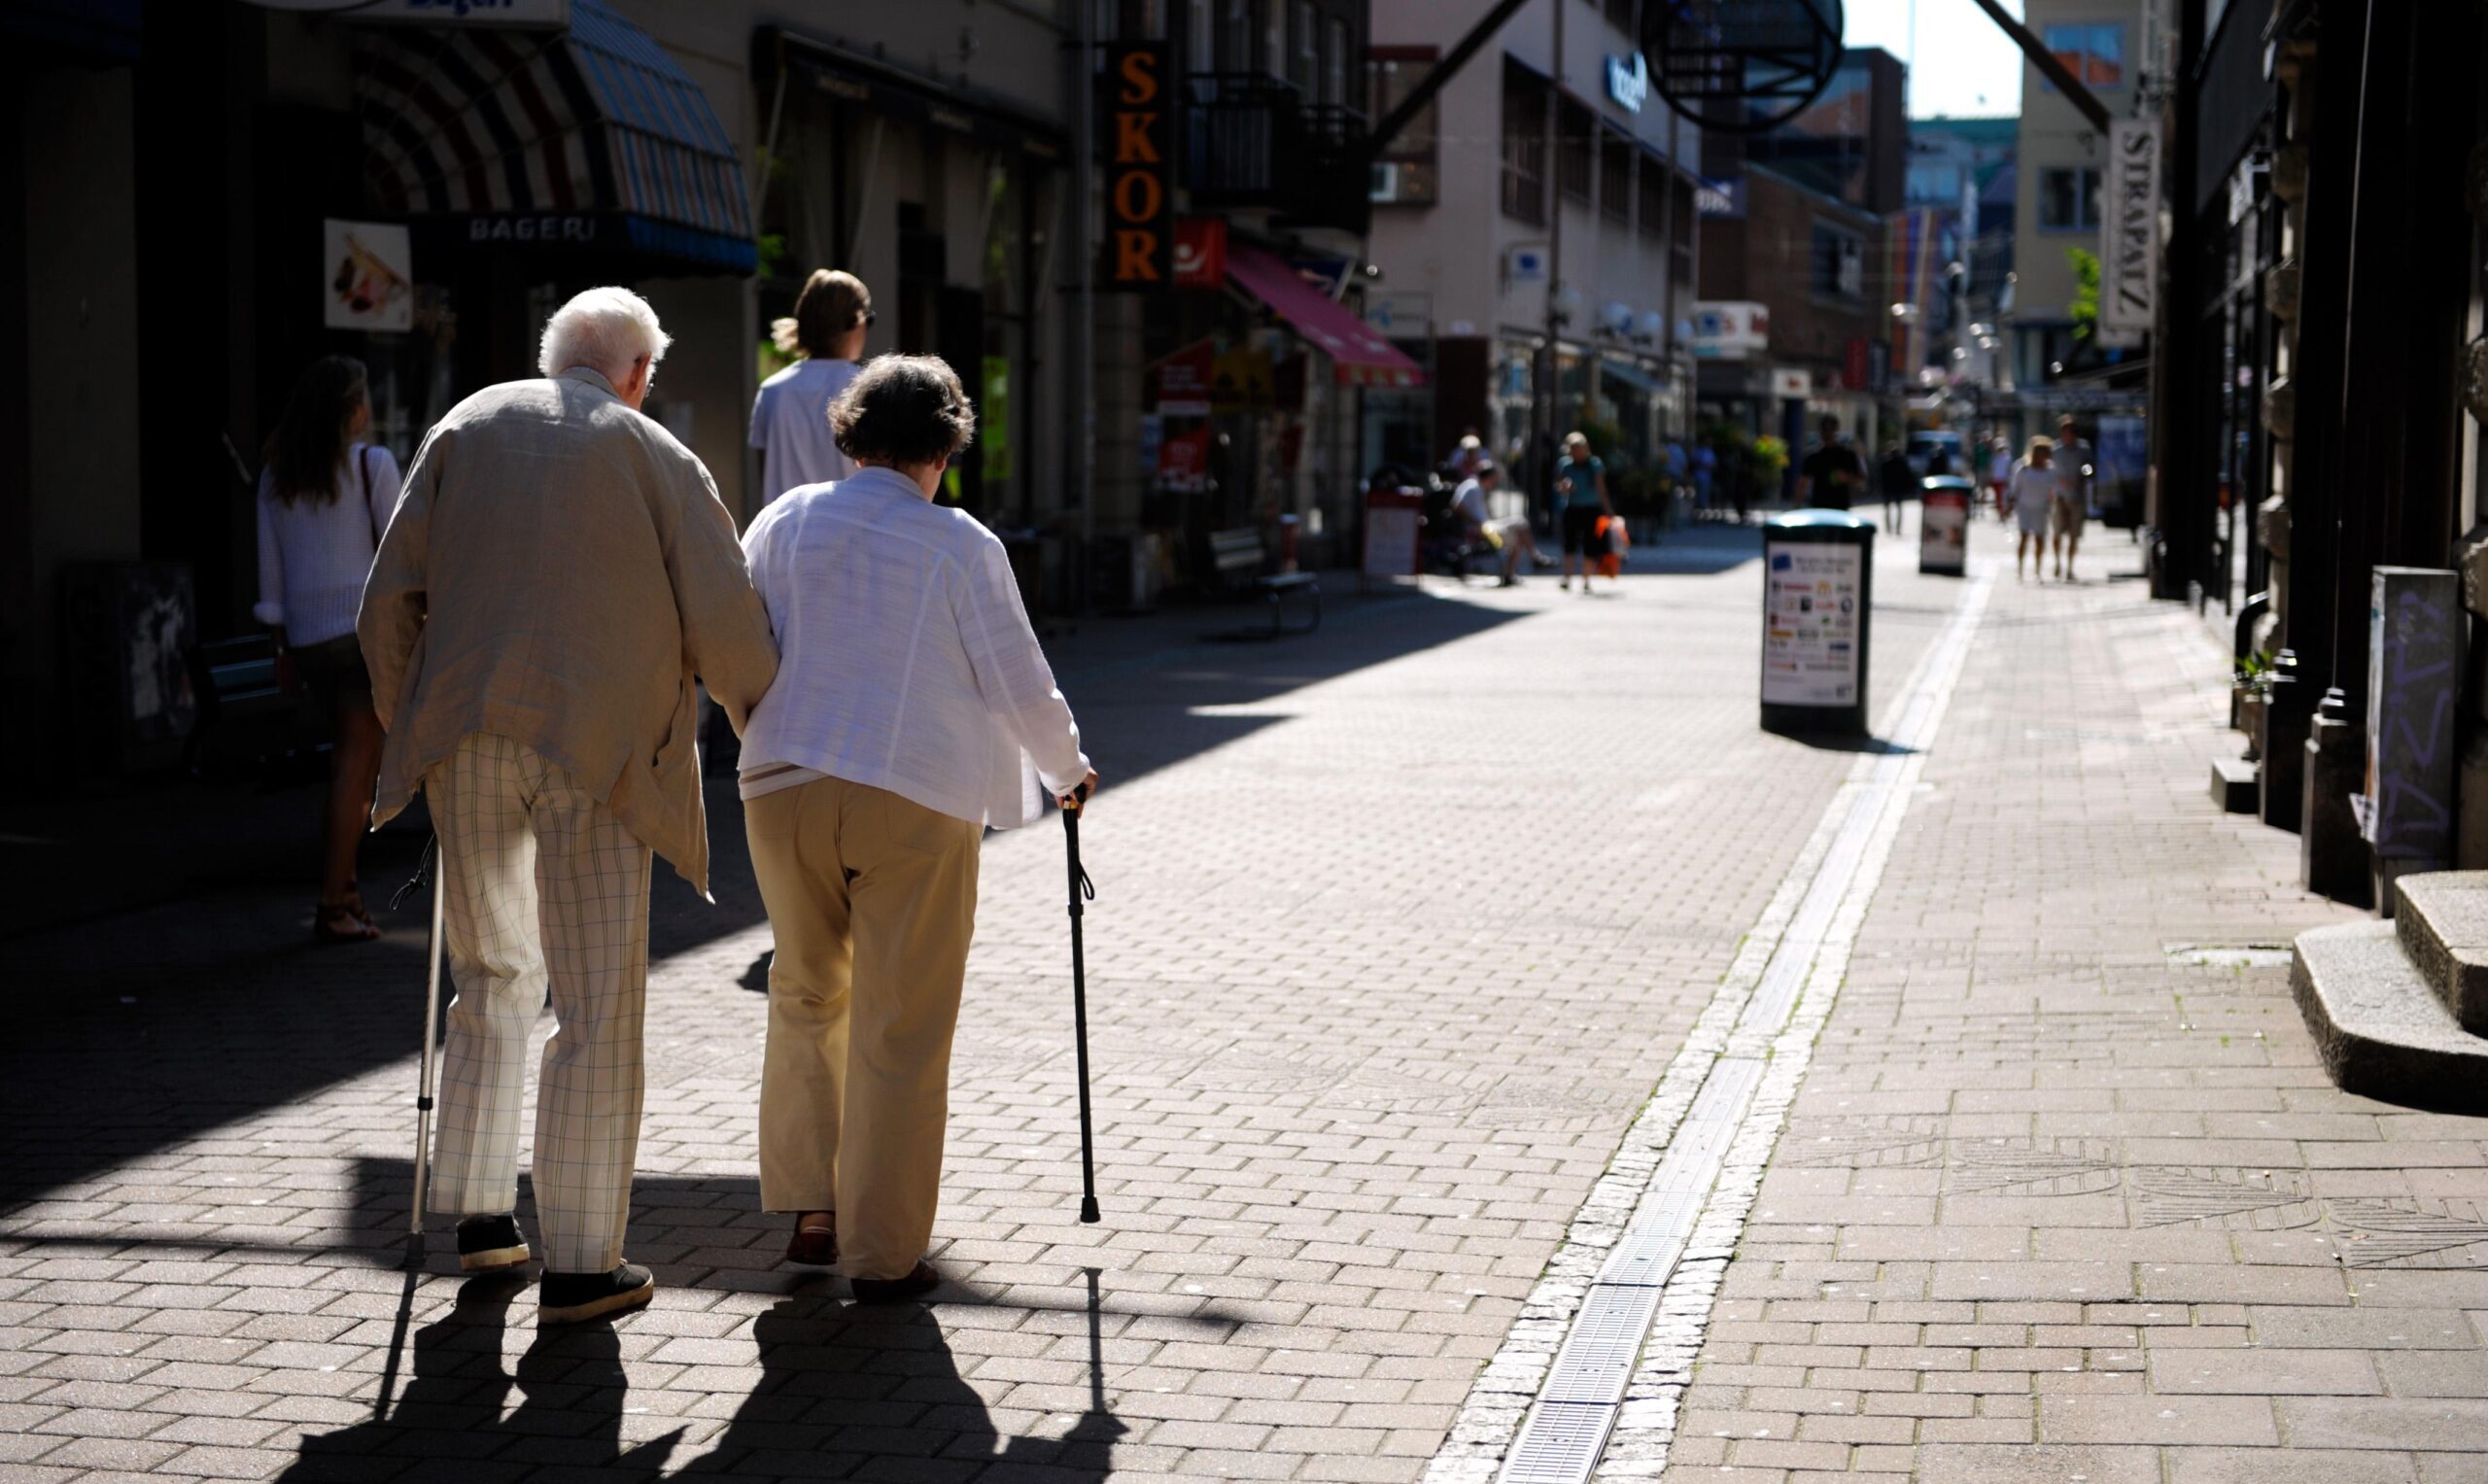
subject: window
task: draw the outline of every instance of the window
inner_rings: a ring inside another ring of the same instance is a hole
[[[1596,145],[1595,121],[1589,110],[1567,97],[1558,101],[1557,112],[1559,188],[1566,198],[1587,204],[1592,196],[1593,155]]]
[[[1906,197],[1910,203],[1957,208],[1961,205],[1963,175],[1957,162],[1910,164],[1907,168]]]
[[[1194,73],[1210,73],[1216,70],[1215,52],[1217,30],[1214,16],[1214,0],[1188,0],[1186,16],[1186,41],[1188,69]]]
[[[1437,94],[1384,149],[1375,162],[1371,198],[1377,204],[1432,204],[1437,197],[1437,154],[1439,98]],[[1370,49],[1368,108],[1376,120],[1389,113],[1433,69],[1438,52],[1434,47],[1379,48]]]
[[[1253,64],[1253,27],[1248,0],[1219,0],[1223,7],[1219,45],[1219,70],[1236,73],[1251,71]]]
[[[1600,145],[1600,209],[1605,220],[1629,225],[1633,213],[1634,162],[1635,149],[1630,137],[1612,130],[1602,130]]]
[[[1525,70],[1507,63],[1503,77],[1502,133],[1503,152],[1502,207],[1505,215],[1532,224],[1545,224],[1545,179],[1547,167],[1546,111],[1547,84]]]
[[[1307,100],[1311,100],[1321,81],[1320,33],[1311,0],[1295,0],[1292,29],[1293,50],[1288,72],[1289,80]]]
[[[2084,85],[2095,88],[2121,88],[2126,81],[2124,55],[2125,27],[2123,22],[2048,24],[2043,40],[2050,52]],[[2042,86],[2052,92],[2055,86],[2042,78]]]
[[[1343,20],[1333,19],[1329,22],[1325,48],[1322,102],[1329,105],[1343,106],[1349,103],[1347,77],[1349,50],[1347,28]]]
[[[2102,173],[2095,167],[2054,167],[2041,169],[2038,174],[2038,225],[2045,230],[2093,230],[2100,224],[2099,198]]]
[[[1863,299],[1863,239],[1851,230],[1818,221],[1813,225],[1809,290],[1817,294],[1851,300]]]
[[[1667,220],[1667,193],[1669,190],[1669,178],[1667,166],[1655,156],[1643,155],[1639,161],[1640,189],[1640,232],[1643,238],[1654,241],[1662,240]]]
[[[1264,0],[1264,30],[1261,70],[1275,77],[1285,77],[1288,58],[1287,42],[1287,15],[1289,0]]]

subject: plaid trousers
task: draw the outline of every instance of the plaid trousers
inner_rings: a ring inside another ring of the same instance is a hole
[[[433,1211],[463,1215],[507,1213],[514,1208],[527,1041],[549,991],[558,1026],[542,1053],[532,1170],[546,1269],[557,1272],[604,1272],[621,1260],[643,1101],[642,1027],[647,969],[651,852],[602,803],[536,750],[505,737],[474,733],[427,776],[426,785],[443,850],[447,947],[456,994],[449,1009],[431,1201]]]

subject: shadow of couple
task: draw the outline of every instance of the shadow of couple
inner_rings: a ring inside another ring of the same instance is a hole
[[[902,1458],[964,1480],[996,1464],[1037,1465],[1064,1483],[1105,1479],[1125,1426],[1107,1409],[1103,1383],[1097,1272],[1088,1271],[1088,1406],[1066,1426],[1041,1435],[1005,1435],[979,1392],[964,1378],[933,1310],[914,1305],[863,1307],[833,1298],[828,1279],[809,1283],[753,1321],[748,1362],[705,1342],[698,1381],[634,1397],[622,1357],[623,1329],[600,1323],[543,1330],[510,1367],[504,1364],[508,1310],[528,1285],[513,1274],[465,1280],[451,1310],[413,1330],[402,1393],[397,1387],[399,1347],[392,1345],[374,1419],[305,1440],[297,1460],[279,1477],[291,1481],[371,1481],[451,1466],[463,1479],[515,1478],[538,1469],[594,1469],[601,1480],[626,1481],[716,1473],[745,1476],[846,1476]],[[747,1369],[749,1385],[723,1430],[708,1437],[707,1421],[738,1381],[726,1369]],[[399,1308],[400,1327],[410,1322],[417,1284],[410,1276]],[[674,1454],[694,1438],[698,1452],[676,1464]]]

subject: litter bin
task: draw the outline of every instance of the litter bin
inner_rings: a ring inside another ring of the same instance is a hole
[[[1867,731],[1867,685],[1875,524],[1846,511],[1807,508],[1773,516],[1764,527],[1765,602],[1759,722],[1764,730],[1782,733],[1864,735]]]
[[[1922,517],[1918,569],[1921,573],[1966,575],[1966,542],[1975,492],[1969,480],[1958,476],[1939,475],[1924,477],[1920,482]]]

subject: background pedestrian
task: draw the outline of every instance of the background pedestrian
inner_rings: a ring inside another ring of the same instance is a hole
[[[1803,461],[1797,491],[1798,505],[1849,511],[1865,485],[1865,470],[1857,452],[1841,439],[1841,426],[1837,418],[1826,416],[1819,420],[1820,445]]]
[[[254,616],[281,633],[295,673],[319,699],[333,723],[330,782],[326,802],[322,872],[313,926],[316,942],[368,941],[380,934],[359,892],[357,862],[380,767],[382,731],[355,628],[365,580],[398,500],[400,470],[387,449],[364,441],[370,420],[366,367],[353,358],[329,357],[315,362],[294,386],[279,422],[268,437],[257,497],[259,595]]]
[[[776,937],[760,1111],[759,1154],[763,1208],[796,1214],[789,1261],[841,1264],[861,1302],[897,1301],[932,1291],[940,1278],[923,1260],[937,1211],[948,1106],[949,1064],[976,912],[979,848],[985,829],[1021,826],[1095,781],[1073,717],[1031,629],[1001,541],[966,511],[933,503],[946,466],[972,436],[976,413],[950,366],[936,358],[888,356],[866,367],[831,410],[839,443],[860,471],[838,486],[807,488],[759,515],[744,545],[783,654],[778,681],[752,718],[741,774],[753,866]]]
[[[2031,438],[2025,459],[2012,466],[2008,476],[2008,501],[2018,526],[2017,552],[2017,579],[2021,578],[2024,555],[2029,558],[2032,576],[2044,577],[2050,521],[2061,489],[2053,463],[2054,443],[2044,435]]]
[[[1883,500],[1884,524],[1893,534],[1899,534],[1905,527],[1906,500],[1916,485],[1916,478],[1902,447],[1897,443],[1887,449],[1879,466],[1879,479]]]
[[[843,271],[814,270],[798,295],[794,316],[774,321],[771,333],[779,352],[804,358],[763,381],[754,401],[748,442],[763,453],[761,487],[764,504],[801,485],[844,479],[854,467],[837,448],[829,429],[828,407],[857,374],[869,326],[876,320],[868,289],[855,277]]]
[[[1575,431],[1565,438],[1566,457],[1557,464],[1555,489],[1561,514],[1561,542],[1563,569],[1558,587],[1568,589],[1577,564],[1583,595],[1590,593],[1590,576],[1597,559],[1607,553],[1598,534],[1600,517],[1613,515],[1603,461],[1593,455],[1586,434]]]
[[[695,738],[696,676],[738,727],[775,675],[776,650],[727,513],[699,459],[639,409],[669,340],[648,303],[628,290],[602,287],[570,299],[546,324],[538,364],[545,378],[492,386],[459,403],[426,438],[367,585],[359,629],[387,740],[374,817],[383,822],[424,791],[441,843],[448,958],[458,992],[448,1012],[432,1206],[458,1215],[462,1266],[476,1271],[515,1265],[530,1255],[513,1218],[526,1048],[548,990],[558,1026],[543,1050],[532,1161],[545,1252],[538,1320],[561,1324],[646,1303],[654,1276],[622,1259],[643,1096],[642,1032],[651,853],[663,853],[706,897],[708,849]]]

